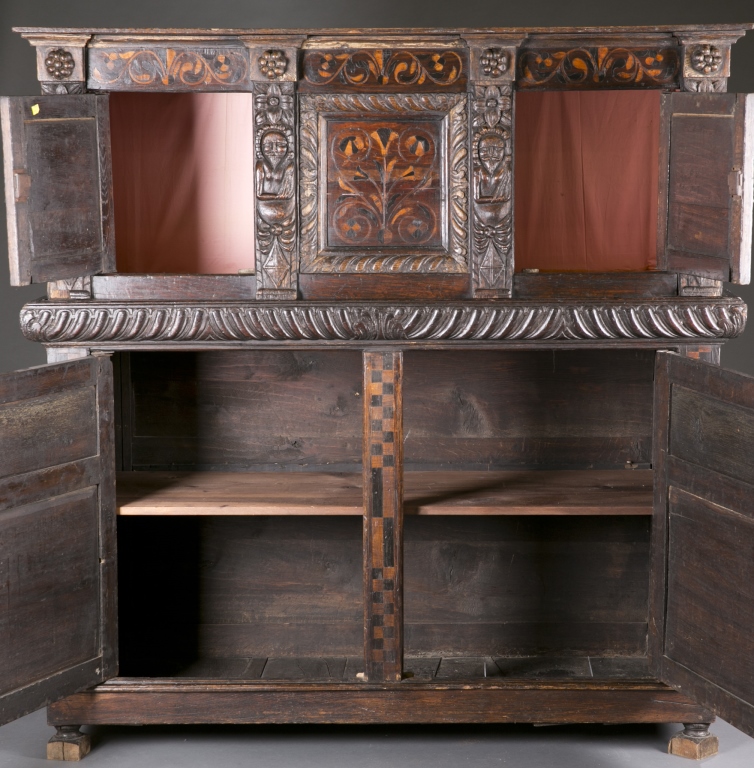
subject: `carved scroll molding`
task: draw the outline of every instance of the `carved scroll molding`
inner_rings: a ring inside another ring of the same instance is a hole
[[[163,90],[167,88],[174,91],[229,90],[237,91],[252,90],[249,78],[249,52],[242,43],[218,45],[216,40],[201,47],[197,44],[167,45],[158,43],[131,45],[119,43],[99,43],[88,50],[88,88],[95,90],[117,91],[122,90]]]
[[[664,341],[722,340],[740,335],[746,323],[746,305],[738,299],[705,300],[677,299],[652,302],[552,303],[546,304],[465,302],[433,305],[333,305],[293,302],[283,306],[244,302],[219,304],[197,303],[124,303],[89,301],[79,303],[43,302],[25,305],[21,313],[21,327],[25,338],[42,343],[100,345],[110,348],[144,342],[158,342],[179,347],[185,343],[265,341],[422,341],[593,341],[597,340]]]
[[[300,90],[345,89],[390,91],[395,90],[411,91],[464,90],[467,78],[468,61],[465,49],[450,49],[426,50],[409,48],[405,49],[348,49],[306,50],[302,61],[303,76]]]
[[[595,47],[583,47],[566,50],[550,49],[523,49],[518,56],[517,86],[524,88],[580,88],[636,86],[653,87],[673,86],[678,81],[681,70],[681,61],[679,50],[673,47],[650,49]]]
[[[295,118],[294,85],[290,83],[254,83],[255,128],[255,198],[256,204],[255,237],[257,281],[257,296],[261,299],[282,299],[297,298],[297,242],[295,152]]]
[[[437,94],[382,94],[376,95],[328,94],[300,96],[300,181],[301,271],[306,273],[463,272],[468,271],[468,196],[466,95]],[[402,201],[390,219],[396,231],[378,239],[378,246],[365,247],[356,240],[352,246],[334,245],[328,240],[328,227],[334,226],[334,211],[327,210],[329,201],[333,207],[354,201],[367,193],[361,189],[371,183],[376,184],[377,202],[369,195],[363,206],[363,223],[356,214],[346,224],[354,228],[372,226],[380,229],[379,214]],[[373,163],[361,165],[354,161],[351,176],[340,176],[337,161],[328,168],[332,147],[327,123],[331,121],[354,121],[354,136],[343,136],[336,149],[351,156],[361,151],[365,157],[378,142],[385,162],[378,170],[381,180],[372,179]],[[415,194],[432,187],[438,188],[445,178],[448,191],[446,200],[439,193],[435,211]],[[400,233],[401,223],[394,217],[414,207],[418,209],[414,218],[415,232]],[[422,247],[422,239],[434,224],[441,228],[441,244],[430,247]],[[438,152],[439,175],[423,167],[431,148],[431,152]],[[422,132],[432,119],[435,123],[438,141]],[[398,146],[404,133],[408,140],[404,148]],[[368,210],[369,199],[375,204],[375,210]],[[339,187],[343,193],[340,197],[332,195]],[[416,155],[414,165],[411,161],[410,153]],[[415,125],[416,137],[409,135]]]
[[[475,297],[497,298],[511,296],[512,276],[513,221],[512,217],[513,185],[512,158],[512,85],[484,86],[476,85],[474,89],[471,104],[472,148],[472,270]]]
[[[86,68],[85,64],[86,46],[92,36],[80,34],[38,34],[22,34],[36,50],[37,75],[43,94],[80,94],[85,92]]]

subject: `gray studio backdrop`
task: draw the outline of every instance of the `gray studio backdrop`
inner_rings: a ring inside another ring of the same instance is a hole
[[[40,92],[35,77],[35,60],[31,46],[11,31],[11,26],[104,27],[226,27],[257,28],[294,27],[431,27],[630,25],[754,22],[754,0],[634,0],[630,3],[607,3],[602,0],[538,0],[537,4],[521,0],[387,0],[365,4],[350,0],[272,0],[128,0],[0,0],[0,93],[10,95],[34,95]],[[0,373],[45,363],[44,348],[21,337],[17,317],[23,304],[44,294],[44,286],[9,287],[4,208],[0,214]],[[729,90],[736,92],[754,92],[754,31],[734,46]],[[754,375],[754,321],[741,337],[728,343],[723,349],[722,365]],[[750,304],[754,298],[754,289],[748,286],[728,286]]]

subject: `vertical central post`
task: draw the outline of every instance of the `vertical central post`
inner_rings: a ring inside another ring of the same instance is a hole
[[[402,553],[403,547],[403,439],[402,416],[402,353],[398,351],[364,351],[363,356],[364,384],[364,435],[363,444],[364,532],[365,636],[365,671],[367,680],[374,682],[400,680],[402,675],[403,651]]]

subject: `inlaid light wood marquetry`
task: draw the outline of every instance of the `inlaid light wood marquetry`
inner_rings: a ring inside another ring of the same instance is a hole
[[[402,676],[403,644],[402,546],[403,542],[403,500],[402,361],[402,352],[370,351],[363,353],[364,371],[364,432],[363,447],[364,508],[365,648],[366,678],[372,681],[400,680]]]

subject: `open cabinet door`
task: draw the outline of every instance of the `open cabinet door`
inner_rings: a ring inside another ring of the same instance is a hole
[[[649,653],[654,674],[661,680],[754,737],[754,378],[662,351],[658,355],[655,380],[655,504],[652,534]]]
[[[113,394],[112,366],[108,357],[95,357],[0,375],[0,725],[117,674]]]
[[[4,97],[0,100],[4,161],[5,195],[8,223],[11,284],[16,285],[61,280],[114,271],[114,239],[109,118],[109,97],[105,95]]]
[[[661,166],[668,157],[667,174],[661,169],[661,211],[667,201],[667,216],[662,216],[658,241],[661,251],[658,262],[670,271],[744,284],[750,281],[751,259],[752,207],[754,184],[754,94],[674,93],[662,96],[662,118],[669,147],[661,155]]]

